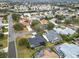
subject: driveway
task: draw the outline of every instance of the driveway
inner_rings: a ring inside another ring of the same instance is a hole
[[[24,32],[16,33],[15,35],[16,37],[20,37],[26,35],[26,34],[30,34],[34,33],[34,31],[30,31],[28,32]]]

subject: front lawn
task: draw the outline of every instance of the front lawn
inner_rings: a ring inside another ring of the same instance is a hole
[[[40,49],[38,48],[34,49],[26,47],[26,45],[21,45],[24,44],[26,44],[21,42],[20,44],[22,44],[20,45],[18,44],[20,40],[24,39],[19,37],[17,39],[16,37],[16,42],[17,52],[18,58],[32,58],[35,53]],[[26,40],[27,40],[27,39],[26,38]]]
[[[53,47],[55,45],[53,43],[47,42],[46,43],[45,47],[48,48]]]
[[[7,46],[7,40],[8,38],[7,37],[9,36],[5,35],[4,34],[4,38],[1,40],[0,41],[0,48],[6,48]]]

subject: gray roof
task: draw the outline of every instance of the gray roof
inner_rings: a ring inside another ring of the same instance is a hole
[[[34,54],[34,58],[39,58],[43,56],[44,54],[44,50],[49,50],[47,51],[51,52],[51,49],[49,48],[45,48],[47,49],[42,49],[39,51],[38,51]]]
[[[28,38],[29,43],[31,47],[34,47],[42,45],[43,42],[44,44],[45,40],[45,39],[40,36],[37,36],[36,34],[36,36],[32,38]]]
[[[52,30],[48,31],[48,32],[44,34],[47,38],[49,41],[50,42],[55,43],[53,42],[57,42],[62,39],[54,30]]]
[[[55,47],[57,52],[60,53],[58,54],[64,56],[64,58],[79,58],[79,46],[78,46],[74,44],[71,44],[65,43],[61,45]]]

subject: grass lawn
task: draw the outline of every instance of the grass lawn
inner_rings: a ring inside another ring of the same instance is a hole
[[[15,33],[23,32],[27,32],[28,30],[25,26],[24,29],[20,31],[13,30],[15,31]]]
[[[19,46],[18,43],[21,38],[19,36],[17,39],[16,37],[16,42],[17,52],[18,58],[32,58],[33,54],[37,51],[37,49],[33,49],[29,48],[29,50],[27,47]]]
[[[6,48],[7,46],[7,37],[9,36],[5,35],[4,39],[0,41],[0,43],[2,46],[2,48]]]
[[[8,28],[5,28],[3,32],[8,32]]]
[[[27,34],[23,37],[28,38],[34,36],[32,34],[28,34],[27,36]]]
[[[46,46],[44,47],[49,48],[54,46],[54,44],[53,43],[47,42],[46,41]]]
[[[32,56],[36,51],[34,48],[34,50],[26,48],[27,47],[21,47],[17,45],[17,50],[18,58],[31,58]]]

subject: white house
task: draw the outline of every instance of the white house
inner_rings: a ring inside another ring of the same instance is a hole
[[[63,34],[67,35],[70,34],[74,34],[76,31],[70,28],[67,27],[63,29],[61,28],[54,28],[55,31],[59,34]]]
[[[66,58],[79,58],[79,46],[78,46],[74,44],[71,44],[66,43],[56,46],[55,47],[56,51],[59,55],[60,56]]]

